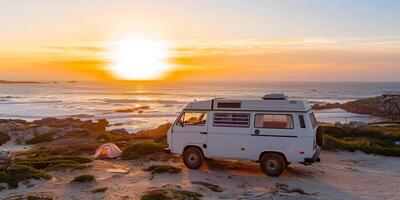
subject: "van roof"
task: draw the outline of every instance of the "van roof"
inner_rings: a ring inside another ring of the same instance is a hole
[[[310,104],[305,100],[301,100],[279,99],[275,100],[275,99],[246,100],[224,99],[219,98],[217,99],[208,100],[202,101],[197,101],[189,103],[185,108],[185,110],[221,110],[244,111],[263,111],[286,112],[308,112],[311,108]]]

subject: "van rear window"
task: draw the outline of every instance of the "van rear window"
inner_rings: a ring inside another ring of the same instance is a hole
[[[312,126],[314,129],[318,124],[318,122],[317,121],[314,113],[310,113],[309,115]]]
[[[214,113],[213,122],[213,126],[233,127],[249,127],[250,118],[250,114],[246,113]]]
[[[241,103],[239,102],[240,103],[230,102],[223,102],[225,103],[220,102],[218,104],[217,102],[217,107],[220,108],[241,108]]]
[[[299,120],[301,129],[302,128],[306,128],[304,117],[303,115],[299,115]]]

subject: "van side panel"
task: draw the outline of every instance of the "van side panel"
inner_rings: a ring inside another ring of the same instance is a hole
[[[249,140],[251,129],[251,124],[252,118],[250,112],[237,112],[231,111],[221,112],[215,111],[217,112],[210,112],[209,115],[210,115],[208,127],[209,131],[208,138],[208,143],[207,152],[208,156],[213,157],[218,157],[238,159],[249,159],[250,154],[251,144]],[[240,126],[234,124],[230,126],[231,125],[220,125],[214,124],[214,113],[224,114],[225,113],[246,115],[248,120],[249,124]],[[231,127],[235,125],[237,127]]]

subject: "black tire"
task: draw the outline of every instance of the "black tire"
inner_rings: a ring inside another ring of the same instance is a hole
[[[284,158],[280,155],[275,153],[268,153],[264,155],[263,155],[260,160],[260,167],[263,172],[267,175],[273,177],[277,177],[282,174],[285,168],[286,162]]]
[[[324,136],[325,132],[324,128],[320,126],[319,128],[318,126],[316,137],[316,141],[318,146],[322,147],[324,144]]]
[[[202,152],[199,148],[193,147],[187,147],[183,153],[183,159],[185,166],[189,168],[190,169],[199,169],[203,163],[204,161],[204,157]]]

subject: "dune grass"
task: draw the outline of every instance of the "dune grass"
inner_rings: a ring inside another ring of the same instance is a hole
[[[7,183],[10,188],[17,188],[19,182],[30,179],[49,179],[52,177],[44,171],[35,169],[35,168],[29,166],[21,165],[12,165],[10,168],[5,171],[1,171],[0,174],[0,183]]]
[[[153,154],[158,152],[162,152],[164,149],[164,148],[161,144],[149,142],[142,142],[140,143],[132,144],[128,146],[124,149],[121,157],[125,160],[132,160],[141,158],[147,155]]]
[[[93,175],[87,174],[83,174],[85,175],[80,175],[75,177],[71,182],[71,183],[76,182],[84,183],[87,182],[91,182],[95,181],[95,177]]]
[[[400,134],[398,134],[399,128],[377,127],[378,126],[366,127],[336,127],[328,126],[324,127],[326,132],[325,143],[324,148],[328,149],[331,148],[336,148],[350,151],[354,151],[358,150],[367,153],[377,154],[387,156],[393,156],[400,157],[400,147],[394,145],[394,141],[400,141]]]
[[[82,164],[92,162],[92,159],[86,157],[74,156],[43,156],[45,157],[25,158],[18,158],[15,160],[15,164],[22,165],[24,165],[32,167],[36,169],[40,169],[49,171],[68,168],[73,170],[82,169],[86,167],[86,166]]]
[[[182,168],[177,167],[168,165],[154,165],[150,166],[147,170],[148,171],[156,173],[178,173],[182,171]]]

